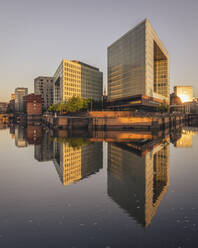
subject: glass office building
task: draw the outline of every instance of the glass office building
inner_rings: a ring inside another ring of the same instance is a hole
[[[147,105],[153,107],[164,101],[169,104],[169,56],[167,51],[149,22],[147,18],[145,20],[124,35],[108,47],[108,95],[109,105],[129,106],[130,105]]]

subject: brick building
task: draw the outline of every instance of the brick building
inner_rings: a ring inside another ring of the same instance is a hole
[[[42,100],[41,95],[34,94],[30,94],[26,96],[25,95],[24,99],[27,116],[41,116],[42,114]]]

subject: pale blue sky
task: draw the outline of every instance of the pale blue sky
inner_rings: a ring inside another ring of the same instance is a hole
[[[80,60],[84,62],[100,68],[104,73],[104,82],[106,85],[107,59],[107,47],[122,35],[141,21],[147,17],[158,34],[160,38],[169,52],[171,61],[170,67],[171,79],[171,90],[174,85],[191,85],[194,87],[195,95],[198,96],[198,69],[197,65],[198,51],[197,47],[198,41],[198,0],[99,0],[71,0],[73,1],[62,0],[0,0],[0,80],[1,84],[0,101],[8,100],[15,87],[22,86],[28,87],[31,93],[33,90],[33,79],[40,75],[53,75],[62,58]]]

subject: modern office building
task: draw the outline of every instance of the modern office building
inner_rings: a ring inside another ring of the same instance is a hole
[[[15,111],[18,112],[23,112],[25,111],[24,96],[28,95],[28,88],[19,87],[15,89]]]
[[[34,79],[34,93],[36,94],[40,94],[42,98],[42,108],[43,110],[47,110],[48,107],[52,104],[53,104],[53,77],[50,77],[40,76]]]
[[[108,102],[109,108],[147,107],[154,108],[164,101],[169,105],[169,54],[160,40],[157,34],[152,27],[148,19],[146,19],[108,47]]]
[[[169,182],[169,161],[170,151],[169,139],[167,143],[161,144],[163,143],[153,144],[153,148],[149,148],[149,144],[146,145],[138,144],[138,142],[131,143],[108,143],[108,195],[122,208],[141,225],[147,227],[151,222],[156,213],[161,201],[168,190]]]
[[[64,59],[61,62],[61,63],[55,73],[53,78],[54,88],[54,103],[64,102],[73,96],[79,96],[79,97],[92,99],[97,101],[102,100],[103,90],[103,73],[99,71],[99,69],[81,62],[79,61],[71,61]]]
[[[180,97],[180,98],[183,103],[188,102],[192,102],[193,100],[193,90],[192,86],[175,86],[174,88],[174,92],[176,96]]]
[[[77,147],[76,146],[72,147],[69,143],[65,142],[66,143],[60,143],[56,140],[54,143],[54,150],[53,161],[60,179],[63,185],[65,186],[78,181],[93,174],[97,172],[102,168],[103,164],[103,151],[102,142],[93,143],[87,144]],[[73,140],[73,144],[76,142]]]

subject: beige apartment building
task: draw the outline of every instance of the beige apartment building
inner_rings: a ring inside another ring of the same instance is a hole
[[[53,77],[40,76],[34,79],[34,93],[36,94],[40,94],[42,98],[42,106],[43,110],[47,110],[48,107],[52,104],[53,104]]]
[[[54,89],[54,103],[64,102],[73,96],[79,96],[79,97],[92,99],[97,101],[102,100],[103,90],[103,73],[99,69],[81,62],[79,61],[72,61],[63,59],[57,70],[54,75],[53,79]]]
[[[193,100],[193,90],[192,86],[175,86],[174,88],[174,92],[176,96],[180,97],[180,98],[183,103],[188,102],[192,102]]]
[[[145,20],[132,29],[108,47],[108,94],[109,106],[121,106],[119,107],[139,106],[143,105],[153,107],[164,101],[169,104],[169,55],[157,34],[152,27],[147,18]]]

